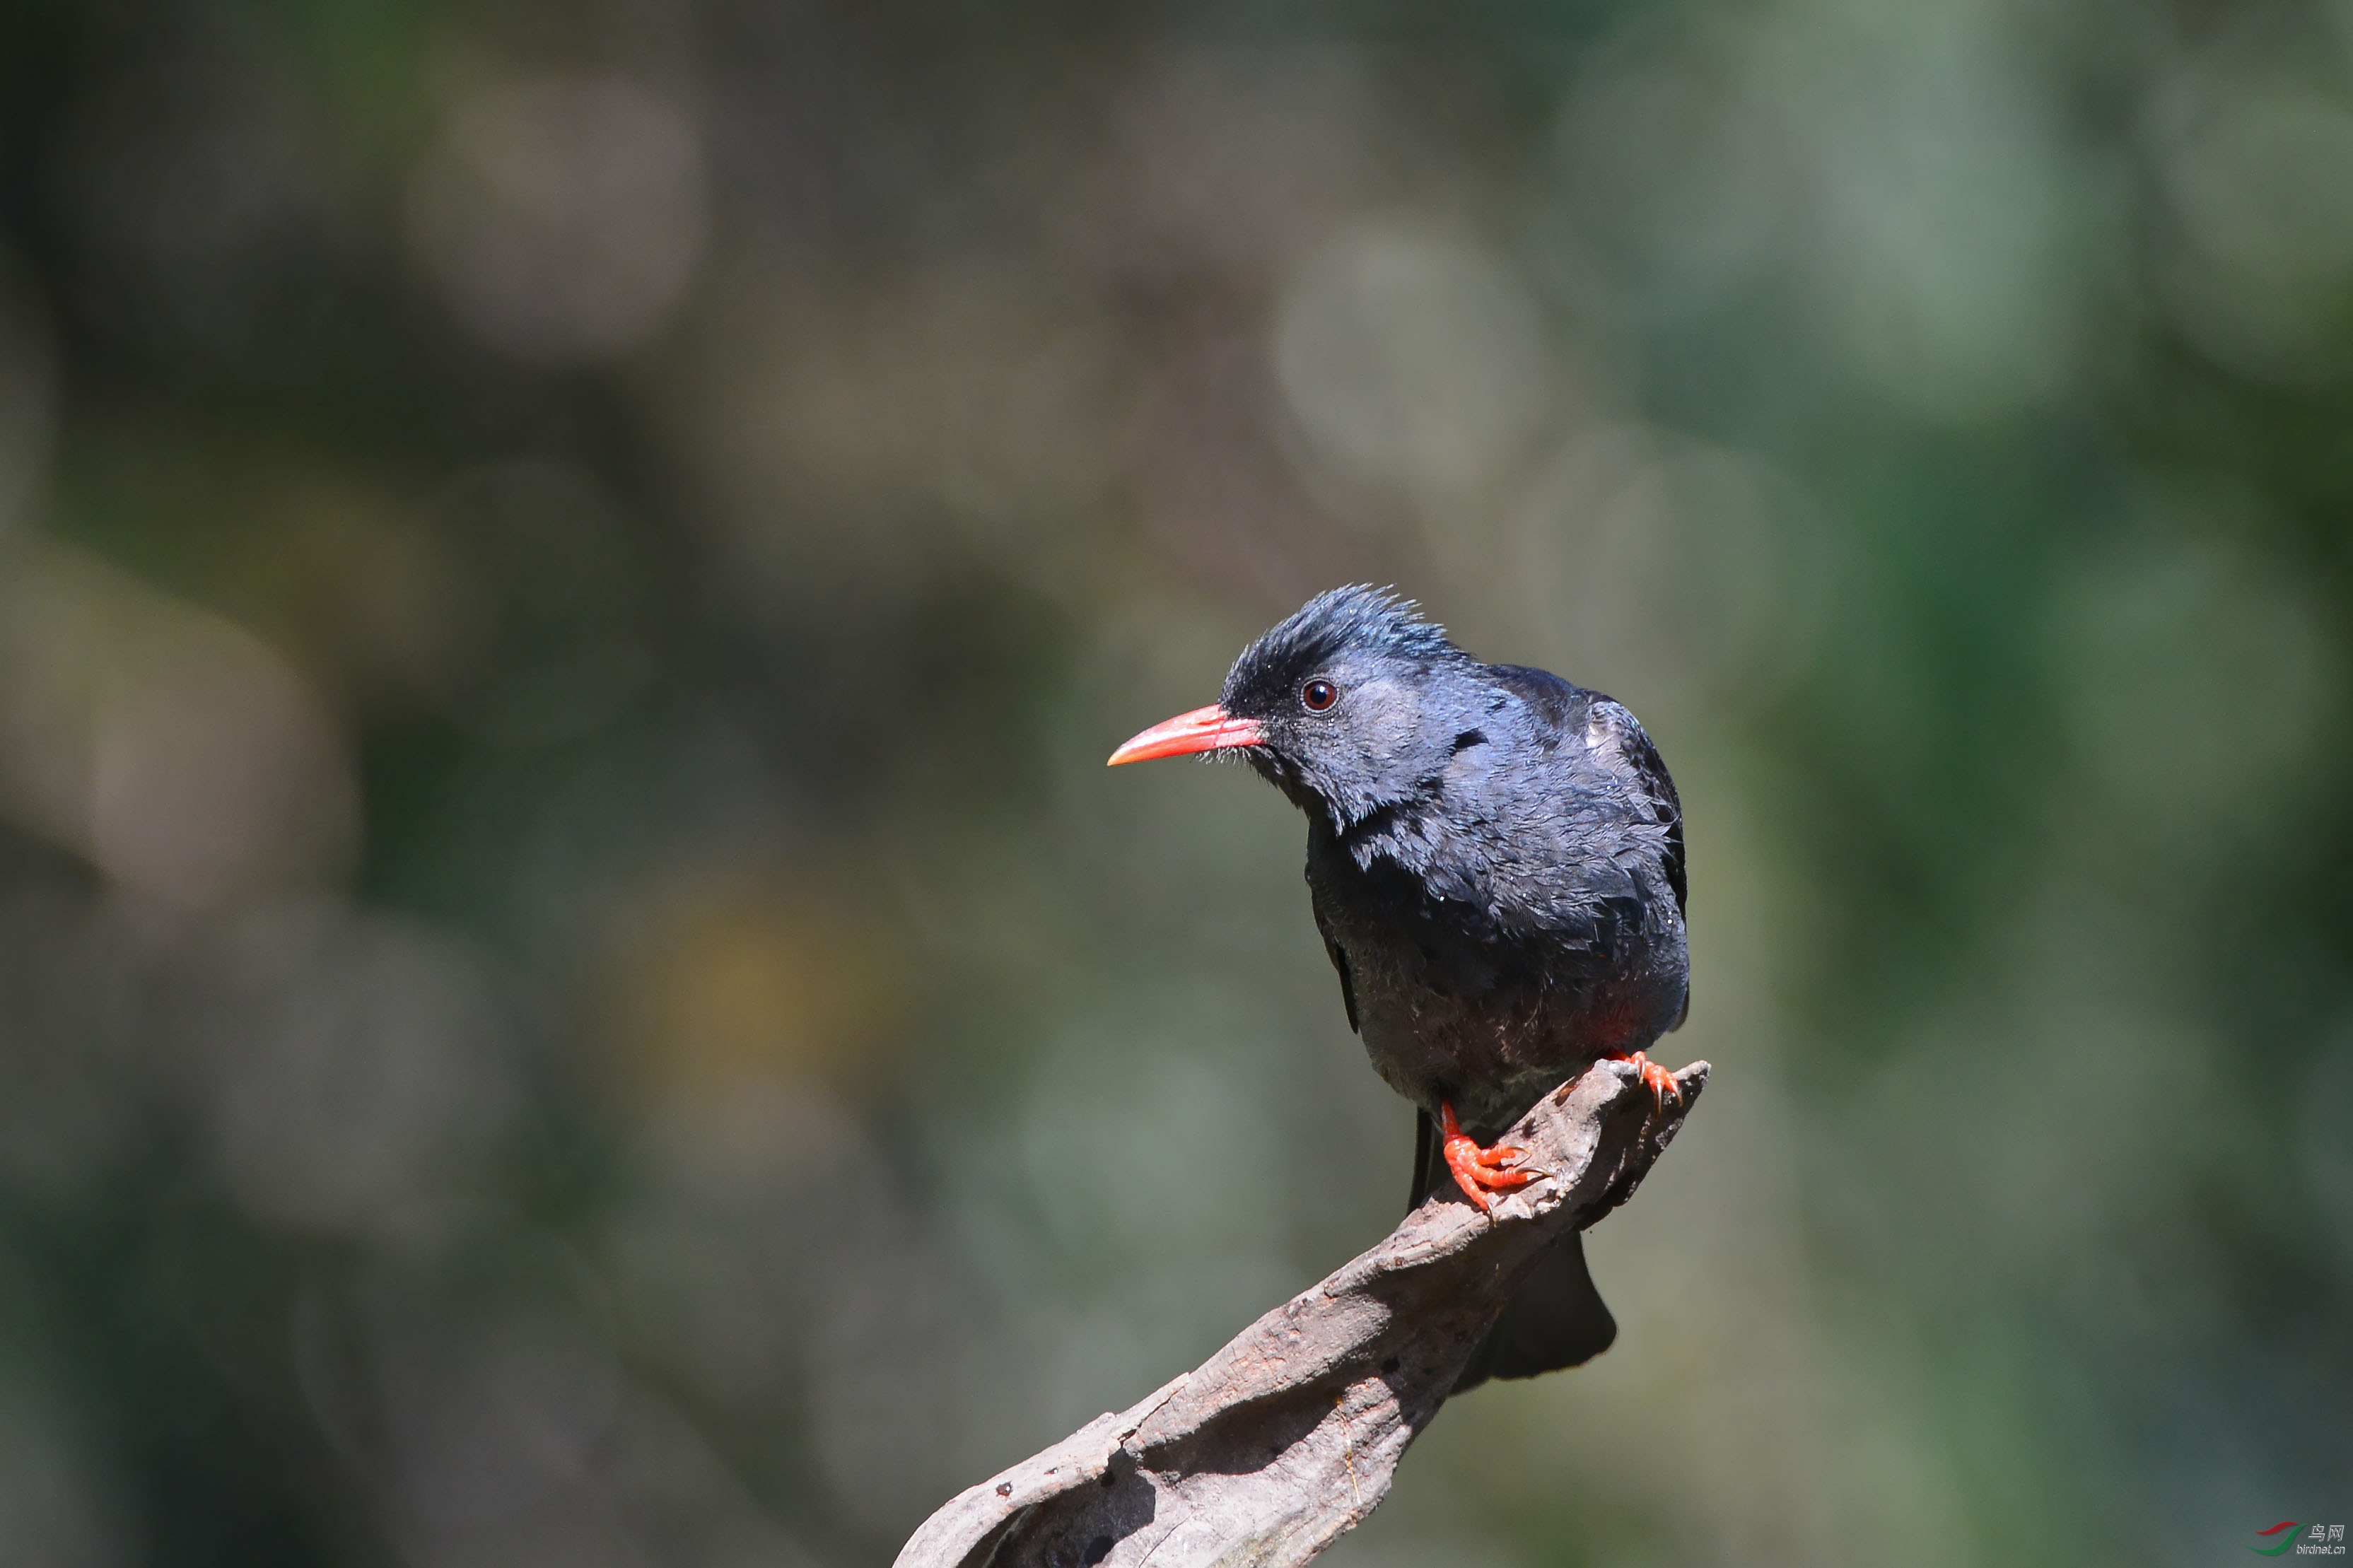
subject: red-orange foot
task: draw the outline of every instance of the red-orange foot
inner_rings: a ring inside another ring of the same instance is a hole
[[[1492,1212],[1494,1193],[1510,1191],[1527,1184],[1544,1172],[1516,1165],[1528,1152],[1521,1147],[1500,1144],[1483,1149],[1461,1130],[1451,1100],[1440,1099],[1444,1158],[1462,1193],[1483,1212]]]
[[[1641,1080],[1653,1093],[1655,1108],[1662,1111],[1670,1096],[1679,1104],[1683,1102],[1680,1086],[1673,1073],[1661,1065],[1650,1061],[1645,1053],[1639,1050],[1629,1055],[1617,1056],[1613,1059],[1629,1062],[1639,1069]]]

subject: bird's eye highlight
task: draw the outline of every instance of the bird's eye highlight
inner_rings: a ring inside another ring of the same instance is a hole
[[[1301,690],[1301,700],[1309,710],[1319,712],[1331,709],[1339,695],[1336,689],[1330,681],[1319,679],[1307,682]]]

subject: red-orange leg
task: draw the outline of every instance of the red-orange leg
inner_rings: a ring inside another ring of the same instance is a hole
[[[1450,1100],[1440,1099],[1444,1158],[1462,1193],[1483,1212],[1493,1211],[1493,1193],[1510,1191],[1529,1184],[1543,1172],[1517,1166],[1516,1163],[1525,1158],[1528,1152],[1521,1147],[1502,1144],[1482,1148],[1461,1131]]]
[[[1653,1092],[1655,1108],[1662,1111],[1670,1096],[1679,1104],[1683,1100],[1680,1086],[1673,1073],[1661,1065],[1650,1061],[1645,1053],[1638,1050],[1629,1055],[1616,1055],[1613,1059],[1629,1062],[1639,1069],[1641,1081]]]

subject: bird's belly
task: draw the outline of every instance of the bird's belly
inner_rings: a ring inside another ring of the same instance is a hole
[[[1441,1099],[1452,1103],[1462,1124],[1483,1142],[1491,1140],[1549,1089],[1574,1074],[1593,1057],[1564,1049],[1462,1009],[1441,1005],[1419,1011],[1368,1009],[1364,1019],[1364,1044],[1376,1070],[1400,1094],[1434,1111]]]
[[[1378,954],[1354,948],[1347,953],[1366,1053],[1390,1088],[1431,1111],[1448,1099],[1469,1133],[1486,1142],[1520,1118],[1545,1095],[1601,1058],[1646,1047],[1667,1029],[1680,1003],[1679,980],[1641,965],[1597,979],[1515,979],[1471,997],[1432,985],[1412,962],[1385,963]]]
[[[1680,1020],[1689,966],[1683,921],[1663,880],[1645,877],[1629,884],[1632,896],[1597,898],[1590,920],[1558,931],[1503,930],[1492,915],[1430,896],[1402,874],[1380,866],[1368,872],[1311,832],[1308,877],[1321,930],[1342,968],[1358,1028],[1373,1065],[1389,1085],[1429,1110],[1451,1100],[1466,1131],[1490,1142],[1548,1092],[1603,1057],[1644,1049]]]

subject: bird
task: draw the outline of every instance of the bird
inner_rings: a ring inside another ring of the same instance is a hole
[[[1345,1016],[1382,1079],[1418,1108],[1412,1207],[1452,1184],[1482,1212],[1539,1175],[1522,1149],[1494,1142],[1546,1094],[1601,1058],[1631,1062],[1661,1108],[1681,1089],[1647,1050],[1688,1016],[1687,885],[1681,802],[1663,760],[1634,714],[1620,703],[1537,668],[1479,662],[1396,591],[1357,584],[1324,592],[1248,645],[1231,667],[1217,701],[1143,730],[1111,753],[1110,766],[1193,753],[1242,758],[1305,815],[1305,872],[1315,922],[1338,978]],[[1582,1364],[1615,1342],[1616,1322],[1593,1284],[1575,1232],[1550,1247],[1467,1363],[1452,1391]]]

